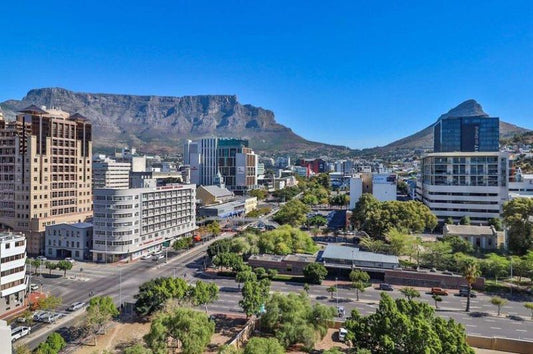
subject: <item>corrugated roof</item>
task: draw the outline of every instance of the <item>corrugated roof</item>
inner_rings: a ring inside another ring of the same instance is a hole
[[[464,225],[446,224],[445,227],[448,234],[455,235],[470,235],[475,236],[486,235],[491,236],[496,234],[494,229],[490,226],[468,225]]]
[[[371,252],[360,251],[359,248],[343,246],[328,244],[325,249],[322,255],[322,259],[335,259],[353,261],[364,261],[384,263],[389,263],[398,264],[398,256],[380,254]]]
[[[222,188],[218,186],[214,185],[209,185],[205,186],[199,186],[211,194],[216,198],[224,197],[229,196],[233,196],[233,193],[226,188]]]

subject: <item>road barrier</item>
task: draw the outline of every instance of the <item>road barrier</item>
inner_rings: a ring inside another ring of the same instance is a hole
[[[533,353],[533,342],[524,340],[506,338],[496,337],[489,337],[475,336],[467,335],[467,342],[470,346],[478,348],[485,349],[508,352],[517,353]]]

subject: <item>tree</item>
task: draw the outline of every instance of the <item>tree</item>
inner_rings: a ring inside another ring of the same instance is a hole
[[[303,253],[314,254],[319,249],[309,234],[297,228],[287,225],[283,225],[274,230],[266,232],[264,232],[257,236],[257,247],[260,253],[275,254],[283,255],[293,253]]]
[[[474,252],[474,248],[472,244],[469,242],[463,239],[462,237],[454,235],[447,235],[443,237],[442,241],[448,243],[451,247],[452,253],[456,253],[460,252],[468,254],[470,254]]]
[[[31,354],[32,352],[28,346],[27,344],[18,344],[14,349],[14,354]]]
[[[119,311],[113,302],[112,298],[109,296],[96,296],[90,299],[89,304],[86,311],[85,322],[86,327],[94,334],[95,341],[96,343],[96,335],[104,329],[105,334],[105,325],[113,318],[119,315]]]
[[[47,337],[46,341],[41,343],[36,350],[36,354],[56,354],[60,352],[66,346],[66,342],[64,338],[58,333],[54,332]]]
[[[400,292],[406,297],[408,301],[412,301],[412,299],[416,297],[420,297],[420,292],[415,289],[411,287],[405,287],[401,289],[400,288]]]
[[[259,200],[264,200],[268,196],[268,192],[264,189],[254,189],[248,192],[249,196],[254,197],[255,197]]]
[[[303,288],[303,289],[307,295],[308,293],[309,295],[310,287],[308,283],[304,283]]]
[[[435,308],[438,309],[438,302],[442,302],[442,297],[438,295],[434,294],[433,296],[432,294],[432,297],[435,303]]]
[[[352,270],[349,275],[349,277],[352,283],[352,289],[353,287],[356,291],[356,301],[359,301],[359,294],[360,292],[364,292],[366,287],[368,287],[368,283],[370,279],[370,277],[368,273],[360,270]]]
[[[161,278],[156,278],[142,284],[139,288],[139,292],[133,297],[136,299],[135,308],[136,313],[141,316],[145,316],[162,309],[166,301],[170,299],[176,299],[181,302],[187,298],[189,288],[187,284],[183,279],[168,277],[159,277]]]
[[[278,270],[274,269],[268,269],[267,274],[268,272],[268,278],[273,280],[278,274]]]
[[[215,283],[207,282],[197,281],[194,287],[191,287],[190,292],[190,297],[194,305],[197,306],[204,305],[206,313],[208,312],[207,304],[214,302],[218,297],[219,288]]]
[[[488,220],[488,224],[492,226],[493,226],[496,231],[503,231],[503,224],[501,219],[499,218],[492,218]]]
[[[257,274],[250,270],[244,270],[239,272],[238,272],[236,276],[236,281],[239,283],[243,283],[247,281],[257,281]]]
[[[371,252],[378,253],[387,252],[385,251],[389,248],[388,247],[383,240],[377,239],[372,238],[368,236],[365,236],[360,239],[359,246]]]
[[[258,282],[253,281],[249,281],[245,282],[241,290],[242,294],[242,299],[239,303],[248,317],[259,313],[262,307],[266,302],[268,298],[270,290],[270,281],[267,279],[263,279]]]
[[[131,346],[132,347],[125,348],[123,354],[152,354],[152,352],[151,350],[146,348],[142,343],[137,343]]]
[[[399,194],[404,195],[409,195],[409,187],[407,183],[403,180],[399,180],[397,183],[397,190]]]
[[[508,301],[498,296],[495,296],[491,298],[491,304],[497,306],[498,310],[497,316],[500,316],[501,314],[501,309]]]
[[[222,240],[217,240],[208,246],[207,253],[210,258],[213,259],[219,254],[222,253],[231,253],[232,251],[232,243],[233,243],[232,239],[220,239]]]
[[[268,276],[267,271],[262,267],[258,267],[253,270],[253,271],[258,279],[260,279],[267,278]]]
[[[337,292],[337,287],[334,285],[331,286],[327,288],[327,292],[330,293],[331,299],[333,299],[333,294]]]
[[[410,248],[416,242],[416,237],[402,232],[395,228],[393,228],[388,231],[386,235],[386,239],[389,244],[387,249],[394,255],[399,256],[404,255],[409,253]]]
[[[322,264],[316,263],[311,263],[309,264],[303,268],[303,274],[306,282],[313,284],[321,284],[327,275],[327,270]]]
[[[345,327],[348,331],[347,338],[351,343],[355,351],[364,350],[374,353],[435,353],[458,354],[473,354],[474,352],[466,342],[466,335],[464,327],[451,319],[447,320],[435,315],[435,311],[429,304],[401,299],[394,300],[389,294],[382,293],[380,302],[376,312],[364,317],[357,310],[353,310],[350,317],[345,321]]]
[[[30,265],[33,267],[34,271],[34,274],[38,274],[41,263],[42,262],[38,259],[33,259],[30,261]]]
[[[71,262],[64,260],[60,260],[56,265],[58,269],[63,270],[64,272],[64,276],[66,276],[66,274],[67,270],[71,270],[73,266]]]
[[[482,261],[480,265],[484,275],[487,276],[492,276],[496,281],[500,278],[507,276],[510,269],[510,263],[508,259],[502,256],[500,256],[494,253],[491,253],[485,256],[487,257]]]
[[[454,221],[452,217],[448,217],[445,222],[445,224],[452,225],[454,224]]]
[[[271,354],[284,354],[285,350],[276,338],[270,338],[252,337],[248,342],[244,350],[244,354],[262,354],[266,353]]]
[[[507,228],[508,236],[508,246],[510,251],[517,254],[524,254],[533,245],[533,224],[530,220],[531,215],[533,215],[533,199],[529,198],[515,198],[503,204],[503,221]]]
[[[234,271],[238,271],[242,269],[244,265],[243,259],[240,255],[233,253],[227,252],[229,253],[221,253],[217,254],[213,260],[213,265],[220,267],[230,268]]]
[[[310,226],[315,226],[319,227],[324,226],[327,224],[327,220],[324,216],[320,215],[316,215],[309,218],[307,220],[307,225]]]
[[[149,333],[143,337],[148,347],[155,354],[164,354],[173,352],[179,347],[184,354],[202,354],[210,341],[215,329],[215,323],[209,320],[206,314],[191,309],[183,308],[177,308],[172,311],[159,314],[152,322]]]
[[[295,227],[302,225],[305,221],[307,212],[310,212],[310,208],[299,200],[291,200],[284,205],[274,216],[275,221],[281,224],[288,224]]]
[[[174,250],[178,251],[179,250],[187,248],[188,249],[193,244],[193,240],[192,237],[183,237],[179,239],[178,239],[174,242],[172,246]]]
[[[467,293],[467,302],[465,311],[468,312],[470,311],[470,307],[471,293],[472,285],[477,279],[481,274],[481,273],[478,266],[476,262],[470,262],[464,267],[463,271],[463,275],[467,283],[468,288]]]
[[[45,263],[46,270],[47,268],[49,271],[49,275],[51,275],[52,270],[56,269],[57,268],[57,264],[53,262],[47,261]]]
[[[41,310],[54,310],[59,307],[62,303],[62,298],[53,295],[49,295],[49,296],[42,298],[40,298],[37,302],[37,308]]]
[[[469,225],[471,224],[471,220],[469,216],[463,216],[460,220],[460,224],[463,225]]]
[[[295,344],[300,343],[308,350],[312,349],[317,338],[322,338],[326,335],[328,327],[332,322],[337,312],[333,307],[316,304],[311,304],[309,297],[303,292],[298,294],[292,293],[287,295],[276,293],[271,296],[265,306],[265,312],[261,318],[262,328],[268,333],[272,333],[285,348]]]
[[[438,269],[446,269],[446,259],[452,253],[451,245],[448,243],[440,241],[430,242],[424,243],[423,247],[424,251],[422,255],[422,258],[425,264],[429,267],[434,267]]]
[[[527,302],[529,303],[525,303],[524,306],[525,308],[530,310],[531,312],[531,318],[533,321],[533,303],[531,302]]]

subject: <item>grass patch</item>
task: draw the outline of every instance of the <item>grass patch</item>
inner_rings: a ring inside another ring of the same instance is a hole
[[[305,280],[303,276],[296,276],[284,274],[278,274],[271,280],[276,281],[280,281],[287,282],[285,281],[292,282],[305,283]]]

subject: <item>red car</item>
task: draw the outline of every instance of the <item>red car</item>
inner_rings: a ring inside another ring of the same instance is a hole
[[[447,296],[448,294],[449,293],[445,290],[441,288],[434,287],[433,289],[432,287],[430,293],[433,295]]]

